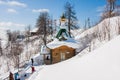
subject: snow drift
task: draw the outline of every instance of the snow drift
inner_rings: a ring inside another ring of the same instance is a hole
[[[120,48],[119,50],[120,46],[120,36],[118,36],[118,37],[112,40],[98,49],[92,52],[81,57],[79,57],[80,54],[69,60],[56,64],[49,66],[44,67],[44,69],[40,70],[38,74],[34,80],[120,80]]]

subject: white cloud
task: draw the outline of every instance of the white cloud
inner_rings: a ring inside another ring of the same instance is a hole
[[[24,7],[28,6],[26,4],[15,1],[10,1],[9,0],[8,5],[13,6],[17,6]]]
[[[37,12],[35,13],[40,12],[49,12],[49,9],[33,9],[32,12]]]
[[[7,12],[10,13],[19,13],[14,9],[8,9]]]
[[[0,27],[25,27],[25,25],[23,24],[16,23],[10,22],[0,22]]]
[[[0,4],[2,5],[13,6],[26,7],[28,6],[24,3],[23,3],[16,1],[4,1],[0,0]]]
[[[0,4],[3,5],[5,5],[5,2],[0,0]]]
[[[97,12],[100,12],[104,11],[105,7],[106,6],[102,6],[97,8]]]
[[[105,6],[101,6],[97,8],[97,12],[100,13],[96,15],[100,17],[101,17],[104,10],[106,6],[104,5]]]

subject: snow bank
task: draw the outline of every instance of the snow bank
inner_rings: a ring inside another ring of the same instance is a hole
[[[88,54],[81,57],[77,56],[69,60],[61,62],[61,63],[56,64],[49,66],[43,67],[45,68],[40,71],[39,70],[39,75],[36,75],[36,78],[33,80],[120,80],[120,48],[119,50],[120,46],[120,36],[112,40],[98,49]]]

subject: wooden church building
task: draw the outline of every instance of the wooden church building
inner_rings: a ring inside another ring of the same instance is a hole
[[[55,63],[63,61],[72,57],[76,55],[77,51],[78,51],[80,46],[79,47],[79,43],[69,36],[67,29],[67,26],[65,26],[66,20],[64,16],[65,15],[63,15],[60,20],[61,22],[60,30],[58,32],[55,39],[51,42],[47,44],[47,46],[50,50],[51,62],[52,64]]]

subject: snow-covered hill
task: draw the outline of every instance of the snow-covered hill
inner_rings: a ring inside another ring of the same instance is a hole
[[[108,27],[107,29],[108,26],[110,30],[111,35],[110,33],[111,38],[112,37],[115,37],[116,34],[118,34],[120,25],[120,16],[118,16],[116,17],[108,18],[102,21],[98,24],[91,28],[87,30],[81,34],[76,35],[76,37],[75,38],[79,40],[80,39],[82,38],[80,37],[85,37],[86,35],[95,33],[96,35],[97,33],[100,34],[100,32],[103,38],[104,35],[102,34],[106,34],[104,32],[106,31],[107,32]]]
[[[120,68],[119,70],[120,64],[119,60],[120,55],[119,52],[120,52],[119,48],[115,49],[117,48],[115,47],[120,47],[120,45],[117,44],[119,44],[120,36],[113,40],[109,42],[108,43],[109,37],[112,39],[118,35],[119,35],[120,25],[120,17],[114,17],[112,18],[106,19],[101,22],[97,25],[85,31],[84,32],[80,30],[80,32],[74,31],[72,32],[75,37],[76,40],[80,41],[81,49],[82,50],[84,50],[76,56],[68,60],[52,65],[44,67],[42,70],[38,71],[37,70],[37,75],[33,74],[35,79],[36,80],[42,79],[43,80],[119,80],[120,78]],[[95,50],[95,49],[102,45],[103,45],[103,42],[105,45],[99,48],[100,49]],[[89,53],[89,48],[90,49],[92,49],[92,50],[90,50],[93,52]],[[29,79],[31,80],[31,76]],[[84,54],[87,53],[89,54]],[[105,44],[106,42],[107,44]],[[92,51],[93,50],[96,51]]]
[[[97,48],[101,45],[107,42],[115,37],[120,34],[120,16],[116,16],[118,17],[114,17],[106,19],[100,22],[100,23],[93,27],[85,31],[80,34],[77,34],[75,37],[75,39],[79,41],[81,46],[81,52],[82,50],[85,51],[85,50],[89,51],[88,48],[92,49],[91,50],[91,51],[96,49]]]
[[[120,36],[118,36],[118,37],[112,40],[98,49],[97,49],[94,51],[81,57],[80,58],[80,54],[69,60],[56,64],[44,67],[43,69],[39,71],[37,75],[36,75],[34,80],[120,80],[120,48],[119,50],[120,44]]]
[[[84,32],[84,29],[80,29],[82,28],[79,29],[71,30],[72,35],[75,37],[79,35],[83,32]]]
[[[36,67],[35,65],[36,72],[28,77],[28,80],[50,80],[60,80],[58,79],[65,80],[104,80],[118,80],[115,78],[118,78],[119,80],[118,76],[119,71],[120,72],[118,68],[120,65],[118,65],[118,62],[116,62],[118,58],[117,59],[118,53],[120,51],[116,52],[114,52],[118,50],[115,47],[114,43],[117,45],[116,41],[120,40],[120,38],[119,37],[105,45],[108,45],[104,47],[97,50],[94,49],[96,49],[97,48],[104,43],[108,42],[108,26],[110,29],[110,35],[111,39],[118,35],[120,27],[120,17],[112,17],[114,18],[106,19],[94,27],[91,28],[85,31],[80,29],[72,31],[72,32],[75,37],[75,39],[79,41],[80,49],[83,52],[81,52],[76,56],[68,60],[55,64],[56,65],[44,66],[39,72],[40,67],[38,66]],[[30,40],[31,42],[26,45],[25,43],[24,48],[24,50],[21,54],[20,63],[24,62],[34,56],[34,54],[38,53],[39,56],[39,51],[41,43],[41,39],[37,38],[38,36],[35,37],[31,37]],[[111,50],[115,50],[115,51],[111,51],[109,52],[107,51],[109,46],[111,46],[110,51]],[[90,53],[89,49],[94,50],[94,52]],[[4,64],[6,65],[6,62],[4,60]],[[1,68],[1,71],[4,67],[5,68],[3,64],[3,68]],[[115,53],[117,56],[116,56],[112,53]],[[114,46],[112,48],[111,44],[112,45]],[[2,72],[4,71],[0,72],[0,73],[4,73]],[[105,75],[108,74],[109,72],[109,75]],[[38,59],[36,62],[38,61],[39,63]],[[90,54],[85,54],[88,53]],[[110,76],[113,75],[112,77]],[[116,72],[118,71],[118,73]],[[29,74],[31,74],[30,72]],[[5,41],[5,38],[4,39]],[[119,48],[119,45],[118,46]],[[111,55],[108,55],[109,54]],[[36,69],[37,68],[39,69]],[[113,73],[115,74],[112,74]],[[109,78],[111,79],[108,79]],[[116,79],[113,79],[114,78]]]

